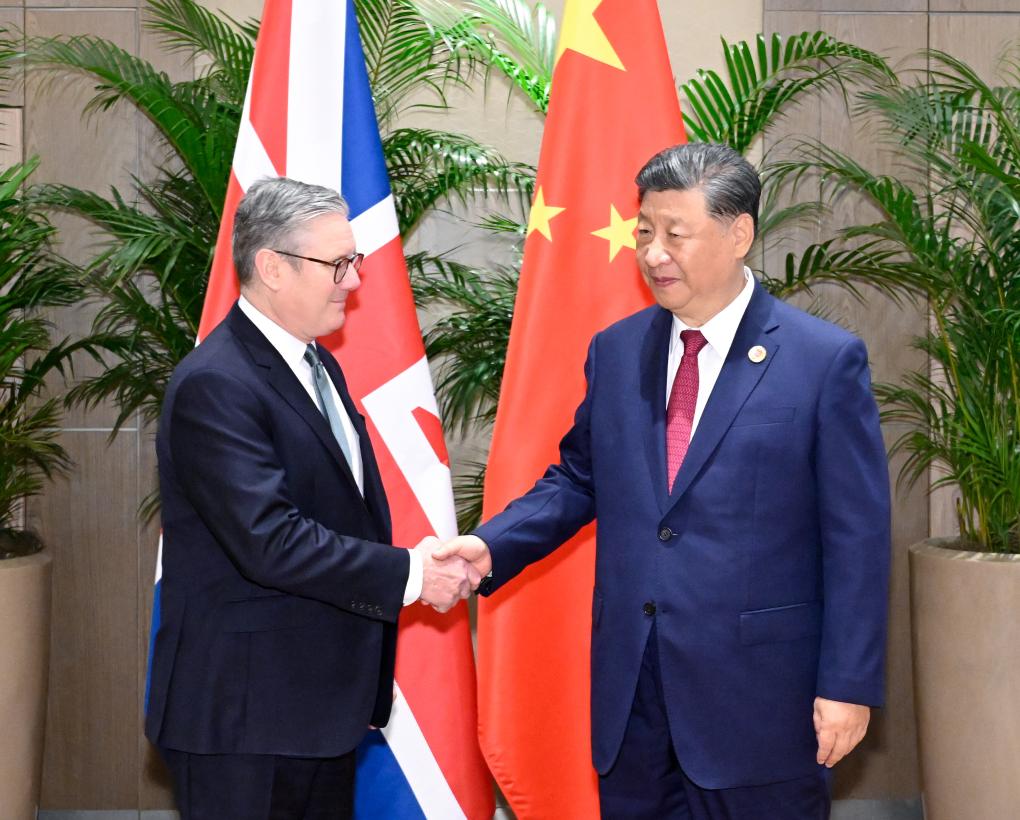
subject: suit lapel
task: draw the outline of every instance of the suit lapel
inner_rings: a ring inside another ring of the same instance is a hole
[[[346,382],[339,364],[328,350],[318,345],[321,360],[335,386],[343,404],[359,438],[359,442],[363,471],[364,498],[380,529],[381,540],[388,542],[392,537],[390,514],[381,475],[375,457],[366,423],[349,392]]]
[[[360,495],[354,476],[333,434],[328,421],[319,410],[293,372],[269,341],[244,314],[236,304],[228,316],[231,328],[239,339],[244,343],[256,364],[263,369],[267,382],[283,399],[309,426],[323,445],[332,455],[340,470],[355,492]]]
[[[668,506],[672,506],[681,498],[717,447],[738,413],[769,367],[780,346],[767,335],[777,326],[772,317],[772,298],[760,284],[756,284],[752,298],[741,321],[725,362],[706,405],[668,499]],[[766,348],[767,355],[764,361],[755,364],[748,357],[748,351],[757,344]],[[659,445],[664,448],[664,433]]]
[[[665,424],[666,402],[665,392],[670,334],[673,323],[671,313],[663,309],[655,313],[643,342],[640,360],[642,368],[640,386],[644,417],[640,429],[647,430],[645,444],[651,482],[661,510],[665,512],[669,503],[665,457]]]

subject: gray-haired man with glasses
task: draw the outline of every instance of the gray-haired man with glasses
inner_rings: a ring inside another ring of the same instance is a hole
[[[343,200],[332,190],[285,178],[255,182],[236,209],[232,252],[242,294],[226,318],[178,367],[168,388],[157,438],[164,538],[161,624],[155,640],[146,732],[170,767],[183,820],[348,817],[352,814],[356,748],[370,726],[385,725],[391,708],[397,620],[401,607],[420,600],[446,612],[481,579],[465,560],[437,563],[430,557],[437,540],[428,538],[412,550],[394,549],[387,501],[364,421],[353,404],[337,361],[315,340],[343,326],[348,296],[359,287],[361,262]]]

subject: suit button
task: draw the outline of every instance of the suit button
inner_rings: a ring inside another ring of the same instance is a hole
[[[656,606],[654,602],[646,602],[643,606],[643,611],[645,615],[650,616],[655,615],[656,611]]]
[[[669,527],[664,527],[659,530],[658,535],[659,540],[664,542],[669,540],[674,534]]]

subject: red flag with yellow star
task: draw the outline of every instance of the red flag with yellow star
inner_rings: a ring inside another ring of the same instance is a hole
[[[543,141],[485,489],[485,518],[528,490],[558,456],[557,446],[584,394],[583,364],[591,336],[615,321],[648,305],[652,301],[636,267],[634,234],[638,205],[634,177],[653,153],[685,140],[680,109],[655,0],[567,0]],[[590,526],[544,561],[531,567],[491,598],[479,600],[478,649],[480,739],[487,762],[518,818],[589,818],[598,817],[597,776],[591,764],[589,698],[591,601],[594,578],[594,529]]]

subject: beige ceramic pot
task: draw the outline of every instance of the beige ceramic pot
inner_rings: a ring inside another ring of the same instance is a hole
[[[40,795],[49,657],[52,566],[50,554],[45,551],[31,556],[0,560],[0,735],[0,818],[7,820],[30,820],[35,817]]]
[[[914,682],[925,820],[1003,820],[1020,817],[1020,581],[1020,556],[963,551],[946,548],[947,539],[932,539],[910,547],[910,570]]]

